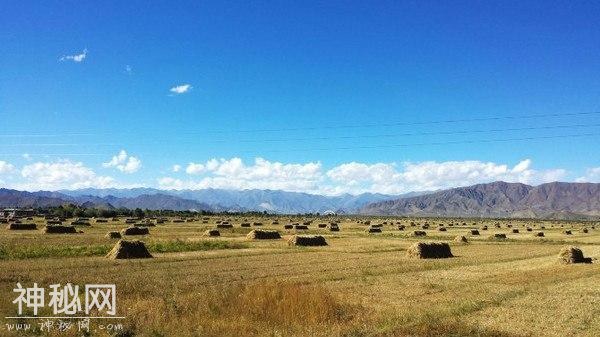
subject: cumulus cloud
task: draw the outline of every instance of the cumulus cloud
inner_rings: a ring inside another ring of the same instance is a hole
[[[115,182],[112,177],[104,176],[99,176],[91,169],[85,166],[80,162],[73,162],[69,160],[61,160],[54,162],[37,162],[24,166],[21,170],[21,175],[24,181],[15,187],[26,190],[48,190],[67,189],[92,188],[105,188],[114,186]]]
[[[580,177],[575,180],[578,182],[590,182],[595,183],[600,182],[600,167],[594,167],[596,168],[591,168],[587,169],[585,175]]]
[[[0,174],[7,174],[11,173],[15,171],[15,166],[5,161],[0,161]]]
[[[189,163],[186,169],[186,173],[191,175],[203,173],[205,169],[205,166],[202,164],[193,163]]]
[[[205,176],[198,180],[183,180],[166,177],[159,179],[158,183],[161,188],[176,189],[195,189],[212,188],[235,189],[278,189],[290,191],[308,191],[317,192],[319,183],[323,178],[320,162],[312,162],[301,164],[287,164],[269,161],[262,158],[256,158],[253,164],[247,165],[240,158],[222,159],[215,159],[210,160],[203,164],[195,163],[190,163],[186,169],[187,174],[204,174]]]
[[[65,55],[60,58],[60,61],[72,61],[78,63],[82,62],[87,56],[88,51],[89,50],[85,49],[81,52],[83,53],[72,55]]]
[[[127,173],[132,173],[136,172],[140,169],[142,165],[141,160],[133,156],[129,156],[125,150],[121,150],[117,155],[113,156],[110,161],[102,164],[103,167],[110,168],[112,167],[117,169],[122,172]]]
[[[339,193],[346,191],[354,193],[369,192],[374,192],[394,194],[416,191],[436,190],[496,181],[519,182],[529,184],[536,184],[558,180],[564,177],[567,172],[561,169],[539,171],[531,168],[532,160],[526,159],[516,164],[513,168],[505,164],[499,164],[491,162],[471,161],[454,161],[440,162],[430,161],[418,163],[403,163],[399,169],[395,163],[378,163],[369,165],[355,162],[341,165],[328,171],[327,176],[335,183],[332,192]]]
[[[175,164],[174,166],[173,164],[172,171],[177,173],[178,172],[181,170],[181,165]]]
[[[171,88],[170,89],[169,91],[173,94],[178,94],[176,95],[183,94],[189,92],[192,88],[193,87],[189,84],[183,84],[181,85],[175,86]]]

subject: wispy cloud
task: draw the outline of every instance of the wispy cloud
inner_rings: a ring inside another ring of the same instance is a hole
[[[78,63],[83,61],[87,56],[88,51],[87,48],[83,50],[82,53],[73,55],[65,55],[60,58],[60,61],[72,61]]]
[[[131,75],[133,71],[132,67],[130,65],[126,65],[125,68],[125,73],[129,75]]]
[[[178,94],[183,94],[189,92],[192,88],[193,87],[189,84],[183,84],[171,88],[169,91],[173,94],[180,95]]]

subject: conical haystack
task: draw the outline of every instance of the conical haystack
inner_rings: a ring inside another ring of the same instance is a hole
[[[582,250],[580,248],[573,246],[567,246],[562,248],[560,252],[558,257],[561,262],[566,264],[583,263],[592,263],[592,259],[584,257]]]
[[[112,259],[129,259],[148,258],[152,258],[152,256],[147,249],[144,242],[136,240],[129,241],[127,240],[120,240],[114,247],[107,255],[106,257]]]

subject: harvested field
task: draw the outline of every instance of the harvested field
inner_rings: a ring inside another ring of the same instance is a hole
[[[300,336],[540,336],[595,336],[600,335],[600,319],[596,313],[600,267],[593,259],[600,257],[600,232],[593,230],[584,235],[583,228],[591,228],[592,223],[546,223],[544,240],[534,239],[531,233],[510,235],[510,240],[488,240],[486,236],[469,236],[470,230],[488,224],[492,229],[496,221],[480,220],[474,225],[460,225],[464,220],[402,219],[403,224],[432,222],[431,229],[422,232],[434,240],[449,244],[453,258],[414,258],[407,252],[422,239],[396,229],[396,221],[385,220],[394,227],[380,235],[369,235],[356,219],[336,219],[343,231],[331,232],[318,229],[317,223],[329,223],[330,219],[315,220],[306,235],[320,234],[328,245],[299,247],[289,245],[285,240],[248,240],[249,229],[237,227],[222,233],[220,238],[205,237],[204,232],[215,227],[217,217],[211,216],[205,221],[174,223],[169,217],[165,224],[153,228],[151,236],[144,237],[144,244],[152,259],[114,260],[104,258],[117,242],[104,237],[110,232],[117,232],[124,227],[125,219],[92,225],[79,235],[44,235],[42,231],[10,231],[4,228],[0,239],[0,295],[1,336],[14,337],[23,334],[6,331],[3,317],[15,315],[14,289],[16,280],[30,287],[34,281],[44,286],[68,281],[81,286],[92,283],[114,283],[117,288],[117,313],[123,318],[124,332],[120,336]],[[301,217],[277,217],[279,225],[271,225],[274,218],[232,217],[230,223],[261,222],[265,231],[281,231],[284,223],[304,223]],[[580,247],[582,255],[573,250],[563,254],[568,261],[581,261],[581,257],[593,263],[563,263],[557,254],[566,246]],[[511,220],[513,228],[525,228],[526,222]],[[57,334],[37,333],[42,336],[79,336],[74,333]],[[111,337],[116,335],[98,331],[94,336]],[[44,219],[36,218],[33,222],[43,229]],[[573,231],[565,236],[561,224]],[[437,231],[442,220],[447,232]],[[465,235],[469,244],[461,242]]]

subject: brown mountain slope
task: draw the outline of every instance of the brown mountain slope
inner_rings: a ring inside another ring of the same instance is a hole
[[[361,214],[382,215],[443,216],[470,217],[529,217],[552,218],[570,218],[594,216],[600,216],[600,184],[582,183],[551,183],[533,186],[517,183],[495,182],[493,183],[476,185],[451,189],[416,197],[399,199],[369,204],[361,209]]]

